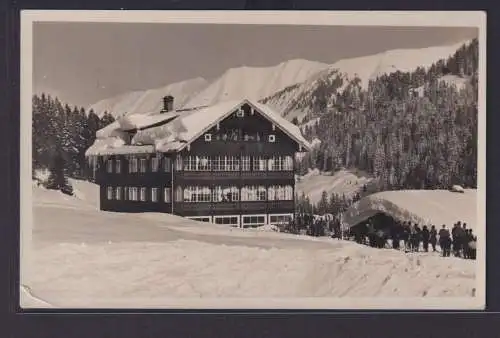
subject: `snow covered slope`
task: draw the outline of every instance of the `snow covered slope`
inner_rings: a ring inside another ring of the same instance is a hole
[[[295,59],[278,64],[280,65],[269,67],[242,67],[229,69],[225,73],[187,103],[185,107],[193,107],[207,105],[212,105],[220,101],[245,99],[246,98],[256,100],[262,99],[287,87],[304,81],[311,76],[328,67],[328,64],[300,59]]]
[[[73,181],[75,189],[88,196],[68,200],[62,195],[34,186],[34,216],[32,277],[28,289],[31,299],[21,298],[25,307],[51,306],[56,307],[149,307],[164,308],[184,306],[191,307],[208,307],[212,304],[227,305],[229,300],[237,298],[238,302],[228,303],[235,307],[263,306],[258,297],[274,298],[277,303],[271,302],[265,305],[272,307],[281,302],[294,302],[292,297],[313,297],[325,307],[334,307],[338,298],[346,298],[355,303],[361,297],[373,297],[383,300],[385,306],[390,307],[389,298],[399,298],[397,307],[421,307],[427,297],[438,297],[444,306],[443,297],[450,301],[467,299],[472,302],[475,291],[475,261],[454,258],[444,259],[435,254],[423,253],[408,255],[398,251],[374,249],[351,242],[312,237],[252,231],[196,222],[165,214],[125,214],[99,211],[90,203],[95,197],[96,187],[89,183]],[[307,298],[303,306],[314,306],[311,298]],[[32,300],[43,299],[43,304]]]
[[[323,191],[328,192],[328,199],[333,192],[340,195],[345,194],[347,198],[361,189],[362,189],[363,185],[371,182],[372,178],[354,173],[356,172],[344,170],[338,171],[331,175],[321,173],[316,169],[299,178],[296,189],[299,196],[303,193],[308,196],[311,202],[315,204],[320,201]]]
[[[337,92],[341,92],[354,78],[360,78],[360,88],[367,88],[369,81],[383,74],[387,74],[398,71],[406,72],[415,70],[420,66],[425,68],[442,59],[446,59],[453,54],[464,44],[469,42],[465,41],[447,46],[439,46],[417,49],[404,49],[392,50],[372,55],[340,60],[318,73],[314,74],[302,83],[288,87],[263,99],[263,102],[271,106],[284,115],[290,120],[296,117],[301,120],[303,116],[311,112],[312,106],[316,100],[325,96],[325,88],[328,88],[327,104],[333,103]]]
[[[208,82],[202,78],[197,78],[171,84],[163,87],[142,91],[137,91],[123,94],[110,98],[102,100],[88,107],[88,110],[93,109],[96,114],[100,116],[106,111],[112,113],[115,117],[123,115],[127,113],[142,113],[157,112],[161,110],[163,103],[163,97],[167,95],[171,95],[175,97],[174,104],[174,108],[180,107],[186,103],[188,99],[195,95],[201,90],[207,86]]]
[[[464,193],[457,193],[444,190],[420,190],[398,191],[387,191],[378,193],[362,198],[360,201],[349,208],[344,215],[343,221],[348,226],[353,226],[380,212],[382,212],[400,220],[415,222],[422,225],[434,225],[439,228],[444,224],[449,228],[458,221],[465,222],[469,228],[475,229],[477,220],[477,190],[470,189],[466,189]]]

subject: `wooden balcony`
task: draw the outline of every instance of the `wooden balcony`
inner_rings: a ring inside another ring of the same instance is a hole
[[[188,181],[215,181],[238,180],[253,180],[251,181],[260,180],[267,181],[268,180],[294,180],[294,171],[221,171],[180,171],[175,173],[175,178],[178,179]]]

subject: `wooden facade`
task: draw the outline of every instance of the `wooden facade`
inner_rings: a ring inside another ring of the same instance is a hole
[[[205,132],[178,152],[160,153],[128,154],[124,155],[114,154],[100,157],[96,178],[100,188],[100,210],[123,212],[163,212],[205,221],[243,226],[252,226],[281,221],[294,215],[295,177],[294,158],[300,147],[297,141],[288,135],[248,104],[245,104]]]

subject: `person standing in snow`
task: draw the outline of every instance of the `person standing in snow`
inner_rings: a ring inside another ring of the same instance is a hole
[[[409,248],[408,244],[409,244],[410,227],[410,223],[408,222],[409,223],[404,222],[403,224],[402,233],[402,237],[405,251],[407,251]]]
[[[460,256],[461,236],[460,237],[461,227],[461,223],[459,220],[454,226],[451,233],[452,238],[453,252],[455,257],[456,257]]]
[[[462,227],[461,242],[461,246],[464,259],[467,254],[468,257],[469,249],[469,245],[468,247],[469,241],[469,232],[467,228],[467,224],[464,222]]]
[[[450,233],[448,229],[446,229],[446,225],[443,224],[442,228],[439,232],[439,242],[443,255],[443,257],[447,257],[450,256],[450,248],[451,244]]]
[[[415,224],[413,240],[414,247],[414,251],[417,252],[419,251],[421,240],[422,242],[422,237],[421,230],[418,224]]]
[[[430,235],[430,242],[432,246],[433,252],[437,251],[436,250],[437,236],[437,232],[434,225],[431,226]]]
[[[425,252],[428,252],[429,241],[430,237],[430,233],[426,225],[424,225],[422,231],[421,235],[422,235],[423,248]]]

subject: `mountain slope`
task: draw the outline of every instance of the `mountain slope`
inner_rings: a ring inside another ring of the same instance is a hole
[[[163,87],[142,91],[138,91],[126,93],[117,96],[102,100],[90,106],[88,109],[93,109],[96,114],[100,116],[106,111],[112,113],[115,117],[123,115],[127,113],[146,113],[160,110],[162,106],[162,98],[166,95],[171,95],[175,97],[174,106],[179,107],[185,104],[189,98],[196,94],[209,84],[204,78],[197,78],[175,83]]]
[[[320,96],[328,99],[323,103],[327,106],[333,103],[336,95],[355,78],[359,78],[361,88],[366,89],[370,81],[384,74],[389,74],[397,71],[406,72],[422,67],[426,68],[441,59],[445,60],[456,52],[466,41],[457,44],[416,49],[404,49],[392,50],[372,55],[340,60],[320,72],[315,74],[302,83],[290,86],[263,99],[262,101],[278,110],[290,120],[295,117],[302,118],[310,112]],[[325,88],[328,88],[329,93],[325,94]]]
[[[211,105],[221,101],[232,100],[236,100],[245,98],[258,100],[270,95],[284,88],[304,81],[311,76],[327,68],[328,64],[299,59],[284,62],[272,67],[247,67],[233,68],[228,70],[221,76],[201,92],[190,100],[185,106],[188,107]]]

